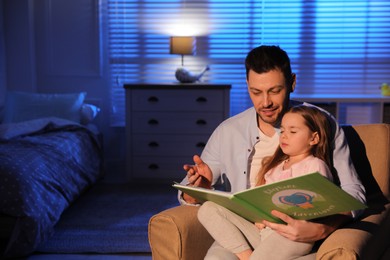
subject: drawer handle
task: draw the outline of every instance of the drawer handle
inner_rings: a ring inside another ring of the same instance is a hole
[[[206,125],[207,123],[205,120],[201,119],[200,119],[196,121],[196,124],[199,125]]]
[[[198,97],[196,100],[196,102],[201,103],[206,103],[207,102],[207,98],[203,97]]]
[[[153,164],[155,163],[151,164],[147,167],[151,170],[155,170],[159,169],[159,168],[158,164]]]
[[[159,143],[157,142],[153,141],[149,143],[148,146],[151,147],[159,147]]]
[[[206,144],[203,142],[198,142],[196,145],[197,148],[204,148]]]
[[[157,103],[159,100],[156,96],[152,96],[148,98],[148,102],[153,103]]]
[[[159,124],[158,120],[154,119],[150,119],[148,122],[149,125],[158,125]]]

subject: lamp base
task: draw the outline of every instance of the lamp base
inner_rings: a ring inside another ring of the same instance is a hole
[[[183,67],[177,69],[175,73],[175,76],[178,81],[182,83],[193,83],[197,81],[199,81],[206,71],[210,70],[209,66],[206,66],[200,73],[196,74],[194,74],[189,71]]]

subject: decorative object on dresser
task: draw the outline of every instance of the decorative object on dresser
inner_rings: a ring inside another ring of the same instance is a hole
[[[218,124],[229,116],[230,106],[230,91],[231,85],[225,84],[125,84],[126,98],[126,171],[127,179],[133,181],[146,181],[166,182],[179,181],[184,177],[183,164],[192,162],[193,155],[201,153],[209,137]]]
[[[209,66],[206,66],[202,71],[197,74],[195,74],[182,67],[177,69],[175,73],[175,75],[176,79],[182,83],[192,83],[198,81],[200,81],[201,77],[205,74],[206,71],[210,70]]]
[[[390,87],[388,83],[382,83],[380,88],[381,90],[381,94],[384,96],[390,96]]]

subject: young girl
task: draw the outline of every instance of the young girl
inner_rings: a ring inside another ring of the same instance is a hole
[[[318,171],[327,178],[333,180],[331,163],[329,138],[331,134],[331,129],[326,115],[315,107],[303,106],[294,106],[283,116],[280,129],[279,146],[274,155],[263,160],[262,167],[257,177],[257,186]],[[198,212],[198,218],[218,244],[225,250],[221,250],[221,254],[214,252],[210,255],[220,255],[222,259],[293,259],[310,253],[314,243],[303,243],[290,240],[273,231],[261,223],[252,223],[223,207],[209,201],[201,206]],[[226,256],[226,249],[232,254]],[[217,246],[212,249],[217,250]]]

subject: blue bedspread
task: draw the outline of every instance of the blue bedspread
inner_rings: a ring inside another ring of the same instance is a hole
[[[47,118],[15,124],[0,125],[0,213],[15,217],[17,221],[10,240],[3,256],[21,256],[31,253],[40,243],[48,238],[63,211],[88,187],[98,180],[101,174],[101,151],[98,140],[93,132],[82,126],[69,121],[56,118]]]

